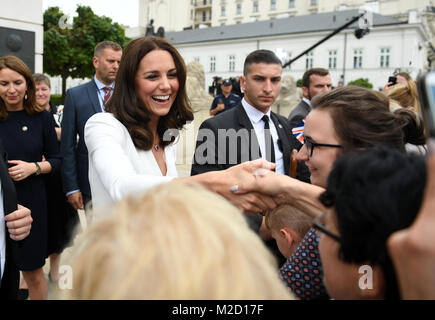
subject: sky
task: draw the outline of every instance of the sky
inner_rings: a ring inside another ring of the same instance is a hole
[[[110,17],[113,21],[127,26],[134,27],[138,27],[138,0],[43,0],[43,10],[45,11],[48,7],[57,6],[67,15],[72,16],[76,15],[75,11],[78,4],[91,7],[95,14]]]

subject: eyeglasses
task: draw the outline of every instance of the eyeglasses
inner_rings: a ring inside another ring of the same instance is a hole
[[[325,211],[319,216],[314,219],[312,227],[316,230],[321,232],[332,238],[338,242],[342,241],[341,240],[341,238],[337,235],[328,230],[323,223],[321,223],[322,220],[327,211]]]
[[[327,147],[338,148],[342,148],[342,145],[328,144],[317,143],[308,138],[304,137],[303,139],[305,147],[306,147],[310,157],[312,156],[314,148],[317,147]]]

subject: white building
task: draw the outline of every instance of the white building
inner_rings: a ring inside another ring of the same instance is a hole
[[[370,8],[373,12],[385,15],[389,15],[406,20],[410,11],[415,11],[420,14],[427,13],[433,13],[431,0],[380,0],[376,1],[370,0],[139,0],[139,27],[127,31],[128,37],[137,37],[145,33],[145,27],[152,18],[155,22],[156,27],[163,26],[167,32],[180,31],[190,28],[199,28],[203,26],[218,26],[267,20],[286,17],[364,8]]]
[[[15,55],[21,58],[28,65],[32,72],[42,72],[43,68],[43,0],[1,0],[0,21],[0,56],[5,55]]]
[[[176,46],[187,63],[198,60],[204,67],[206,74],[206,86],[211,85],[214,76],[226,78],[242,74],[245,57],[255,49],[267,49],[275,51],[285,62],[298,55],[359,14],[358,10],[351,10],[295,17],[209,28],[166,33],[165,38]],[[353,34],[357,23],[328,40],[284,70],[284,74],[290,74],[296,79],[301,79],[304,72],[310,67],[323,67],[330,70],[335,85],[344,80],[345,84],[359,78],[368,78],[376,90],[382,88],[391,74],[398,69],[410,72],[414,77],[426,67],[426,55],[425,44],[428,40],[428,36],[421,23],[409,23],[374,13],[370,33],[358,40]]]

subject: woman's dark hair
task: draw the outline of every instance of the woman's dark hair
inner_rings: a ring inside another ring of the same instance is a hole
[[[392,113],[389,108],[390,101],[384,94],[373,90],[355,86],[349,86],[338,88],[328,93],[322,94],[315,97],[311,101],[313,109],[328,110],[331,114],[335,130],[343,148],[343,152],[352,151],[356,149],[365,148],[377,145],[382,145],[405,152],[405,144],[409,143],[417,145],[424,145],[426,141],[423,124],[417,120],[415,113],[410,110],[403,109],[399,109]]]
[[[18,73],[23,76],[26,82],[27,89],[26,91],[27,99],[25,96],[23,103],[24,110],[30,115],[39,113],[43,111],[44,109],[36,103],[36,94],[35,83],[29,69],[23,61],[17,57],[13,56],[4,56],[0,58],[0,70],[7,68],[12,70]],[[8,113],[4,102],[0,97],[0,120],[7,120]]]
[[[346,262],[356,264],[370,263],[381,267],[385,277],[386,284],[385,299],[399,299],[400,295],[395,272],[386,245],[388,237],[396,231],[409,227],[416,217],[422,203],[426,180],[427,171],[424,158],[413,154],[404,154],[396,150],[383,147],[375,147],[362,151],[348,153],[337,159],[329,176],[327,190],[319,197],[323,205],[335,208],[337,226],[340,233],[340,258]]]
[[[144,150],[150,150],[153,142],[153,135],[148,126],[150,115],[147,109],[136,93],[136,87],[135,80],[139,65],[144,56],[154,50],[164,50],[170,53],[175,63],[179,85],[177,96],[168,114],[160,118],[158,125],[157,132],[164,147],[174,141],[178,133],[171,133],[170,139],[164,138],[165,132],[169,129],[180,129],[185,125],[187,121],[193,120],[193,113],[188,101],[185,89],[186,77],[186,68],[182,58],[175,48],[168,42],[160,38],[148,38],[144,37],[133,40],[126,47],[123,53],[119,69],[116,76],[114,92],[106,107],[106,111],[113,113],[116,118],[126,127],[136,148]]]

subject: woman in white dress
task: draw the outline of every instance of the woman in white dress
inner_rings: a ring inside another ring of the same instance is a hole
[[[188,102],[185,90],[186,72],[184,61],[175,48],[168,42],[159,38],[139,38],[130,42],[125,49],[116,78],[116,84],[113,94],[105,108],[106,112],[96,114],[89,119],[85,127],[85,140],[89,154],[89,177],[94,208],[109,205],[129,194],[143,191],[162,183],[168,182],[177,177],[176,164],[176,149],[174,142],[180,129],[189,121],[193,119],[193,112]],[[230,193],[230,186],[244,177],[250,179],[253,168],[269,164],[260,160],[219,172],[212,172],[192,177],[180,178],[199,182],[211,190],[220,193],[240,208],[250,212],[260,213],[275,205],[270,198],[251,194],[240,196]]]

